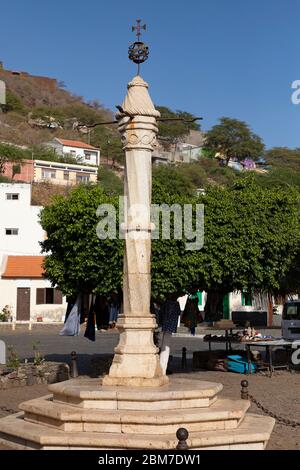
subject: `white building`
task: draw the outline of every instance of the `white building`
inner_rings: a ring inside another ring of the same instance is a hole
[[[220,303],[218,310],[221,318],[231,320],[240,326],[250,322],[251,326],[266,326],[272,324],[272,319],[270,316],[270,307],[268,297],[266,293],[260,293],[235,291],[224,295],[223,299]],[[204,316],[204,311],[207,298],[207,293],[198,291],[197,294],[199,311],[203,312],[203,318]],[[185,306],[188,296],[186,295],[178,299],[180,305],[181,311],[184,311]]]
[[[54,138],[53,140],[45,144],[46,146],[54,149],[58,155],[71,155],[77,159],[78,163],[82,163],[96,166],[100,166],[100,150],[84,142],[74,140],[70,140],[58,138]]]
[[[77,164],[71,164],[56,162],[50,162],[38,160],[34,160],[34,176],[33,178],[34,182],[51,182],[52,184],[63,185],[65,186],[92,183],[96,183],[98,175],[98,168],[94,166],[89,166]]]
[[[45,233],[39,222],[39,213],[43,207],[31,205],[31,185],[27,183],[2,183],[0,186],[0,263],[1,261],[1,254],[22,255],[39,255],[41,249],[39,244],[45,237]]]
[[[31,185],[18,183],[10,184],[2,183],[0,187],[0,305],[0,312],[7,305],[10,309],[13,321],[34,321],[38,319],[45,321],[62,321],[66,310],[66,302],[59,290],[52,287],[50,281],[45,279],[42,265],[44,259],[41,255],[41,248],[39,243],[45,239],[46,235],[39,222],[39,214],[42,206],[31,206]]]

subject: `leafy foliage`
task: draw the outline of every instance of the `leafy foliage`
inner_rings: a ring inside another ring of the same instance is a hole
[[[205,206],[205,246],[199,253],[200,269],[200,284],[207,289],[214,288],[219,288],[228,292],[236,289],[240,290],[254,288],[272,291],[278,287],[282,279],[290,267],[299,247],[299,193],[295,190],[286,190],[282,188],[275,188],[267,189],[259,187],[255,182],[252,177],[237,181],[232,188],[222,188],[216,187],[208,189],[207,194],[201,198]]]
[[[190,130],[198,130],[201,128],[197,122],[171,121],[159,121],[158,127],[159,129],[159,137],[166,140],[171,143],[175,143],[179,141],[188,134]],[[156,109],[160,112],[162,117],[175,118],[180,118],[188,120],[192,120],[195,116],[187,112],[183,111],[177,111],[175,112],[164,106],[156,106]]]
[[[39,351],[40,341],[36,341],[32,342],[32,348],[34,353],[34,357],[33,362],[35,366],[41,365],[45,360],[43,354]]]
[[[121,178],[116,175],[113,171],[108,169],[108,168],[103,167],[99,167],[98,172],[98,178],[100,187],[103,188],[104,192],[109,195],[122,195],[123,193],[123,183]]]
[[[11,346],[9,346],[7,347],[8,351],[7,366],[9,368],[18,369],[19,366],[21,361],[19,356],[15,349]]]
[[[264,145],[260,137],[253,133],[249,127],[245,122],[226,117],[222,117],[219,124],[213,126],[211,130],[206,133],[206,142],[205,144],[207,148],[215,153],[220,153],[225,159],[228,162],[230,158],[235,158],[242,161],[245,158],[251,158],[255,160],[262,155],[264,149]]]
[[[27,158],[28,156],[28,152],[27,152],[12,145],[11,145],[0,143],[0,174],[4,172],[5,163],[9,161],[14,162],[22,161],[23,158]]]
[[[6,92],[6,105],[5,110],[6,112],[10,112],[14,111],[14,112],[22,114],[26,113],[26,108],[23,104],[22,100],[17,95],[13,93],[8,89]]]
[[[265,156],[266,162],[276,168],[282,168],[289,169],[300,170],[300,148],[293,149],[285,147],[276,147],[270,149],[265,152]]]
[[[165,165],[160,165],[153,169],[153,179],[163,187],[164,187],[166,193],[170,194],[187,195],[192,195],[194,192],[194,186],[188,176],[187,176],[180,170],[185,168],[172,167]]]
[[[54,148],[48,147],[44,145],[36,145],[30,148],[31,154],[34,160],[40,160],[56,162],[75,164],[79,163],[78,159],[74,156],[70,154],[59,155],[55,150]]]
[[[153,189],[153,202],[157,204],[189,204],[203,203],[205,210],[205,236],[203,249],[196,251],[186,250],[185,239],[179,240],[152,240],[152,296],[164,298],[170,292],[182,293],[197,288],[210,292],[214,291],[225,292],[252,288],[273,291],[278,290],[282,281],[289,271],[299,250],[300,233],[299,218],[299,194],[296,190],[281,188],[264,188],[257,185],[254,178],[245,178],[237,181],[232,187],[210,187],[205,195],[197,199],[189,195],[168,193],[161,182],[154,180]],[[66,293],[84,290],[108,294],[114,290],[121,288],[122,278],[123,240],[98,240],[96,233],[97,218],[96,209],[100,203],[113,203],[117,208],[118,202],[117,198],[105,194],[100,187],[80,187],[73,190],[67,199],[60,197],[56,198],[54,204],[44,209],[41,217],[42,225],[48,234],[48,239],[43,242],[43,249],[49,255],[46,260],[47,276]]]
[[[74,189],[67,198],[60,196],[54,198],[54,203],[43,210],[41,216],[42,227],[47,231],[48,237],[42,244],[43,251],[51,254],[47,257],[45,265],[48,275],[52,282],[60,287],[67,295],[79,291],[96,292],[108,294],[121,285],[122,269],[123,242],[119,240],[99,240],[96,233],[96,227],[99,221],[96,212],[99,204],[112,204],[117,205],[118,201],[116,197],[106,195],[99,186],[81,186]]]

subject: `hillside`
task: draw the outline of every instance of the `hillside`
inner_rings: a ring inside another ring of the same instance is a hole
[[[7,93],[7,104],[0,111],[0,141],[28,147],[36,155],[38,146],[41,151],[40,144],[58,137],[85,141],[101,149],[104,156],[108,159],[122,163],[124,156],[119,133],[115,125],[98,126],[91,129],[83,127],[77,128],[78,123],[89,125],[101,122],[114,120],[112,111],[106,109],[97,101],[85,102],[83,98],[75,95],[65,89],[65,85],[53,78],[30,75],[26,72],[17,72],[6,70],[0,62],[0,79],[6,83]],[[191,122],[194,116],[184,111],[173,111],[166,107],[157,106],[164,116],[176,120],[172,122],[159,122],[159,127],[162,149],[166,150],[190,132],[199,130],[199,125],[195,122]],[[178,117],[190,120],[190,122],[180,121]]]
[[[0,62],[0,79],[5,81],[7,89],[7,106],[0,111],[0,150],[11,153],[1,142],[5,142],[24,147],[13,151],[21,158],[37,158],[48,160],[54,158],[40,144],[58,137],[86,141],[101,149],[104,162],[122,162],[124,158],[119,134],[115,125],[98,126],[89,131],[84,127],[79,133],[75,123],[92,124],[113,119],[113,112],[106,109],[97,101],[86,103],[82,97],[73,94],[54,78],[33,76],[25,72],[15,72],[4,69]],[[199,162],[154,169],[154,178],[162,182],[171,191],[191,193],[210,184],[230,185],[238,178],[244,175],[248,172],[240,173],[229,167],[221,166],[215,158],[202,157]],[[263,175],[254,174],[260,184],[269,186],[290,184],[300,188],[300,149],[276,148],[266,151],[265,158],[270,171]],[[198,123],[188,124],[182,121],[168,122],[159,123],[160,149],[165,150],[173,148],[183,135],[199,130]],[[120,180],[111,172],[106,170],[101,172],[101,180],[105,189],[114,193],[121,193]],[[162,115],[173,119],[177,117],[192,118],[191,114],[181,111],[174,112],[165,107],[157,105]]]
[[[7,91],[7,104],[4,110],[0,115],[0,140],[20,145],[33,146],[52,139],[54,136],[87,141],[87,135],[72,129],[75,121],[87,124],[92,124],[100,121],[112,119],[112,112],[104,108],[98,102],[86,103],[82,97],[73,94],[65,89],[63,84],[47,77],[36,77],[23,72],[13,72],[0,68],[0,79],[6,83]],[[104,142],[106,135],[117,136],[116,130],[110,125],[91,136],[91,144],[100,146]]]

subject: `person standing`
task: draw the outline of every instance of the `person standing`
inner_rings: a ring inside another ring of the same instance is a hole
[[[109,304],[109,328],[115,328],[117,322],[118,316],[120,309],[120,305],[117,293],[113,293],[111,296],[111,298]]]
[[[189,329],[191,335],[195,336],[196,327],[199,322],[199,316],[200,316],[198,307],[198,303],[196,299],[191,299],[189,298],[186,303],[182,319],[183,324]]]
[[[160,319],[162,331],[161,347],[160,358],[160,362],[161,368],[164,374],[166,374],[169,359],[172,333],[175,333],[177,330],[178,318],[181,313],[179,302],[177,300],[177,296],[175,293],[170,295],[166,301],[162,305],[160,311]]]
[[[105,331],[108,329],[109,325],[109,306],[106,297],[102,295],[97,295],[95,303],[95,309],[96,319],[97,329],[101,331]]]

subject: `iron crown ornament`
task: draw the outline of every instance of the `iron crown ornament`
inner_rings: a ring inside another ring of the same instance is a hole
[[[129,47],[128,53],[129,57],[130,60],[137,64],[140,64],[144,62],[148,59],[149,53],[149,48],[145,43],[141,42],[133,42]]]
[[[140,64],[144,62],[148,59],[149,53],[149,48],[144,42],[140,41],[141,33],[141,29],[146,30],[146,24],[142,25],[140,19],[136,19],[136,26],[132,26],[132,31],[136,31],[137,41],[136,41],[130,45],[128,51],[128,55],[129,59],[138,65],[138,74],[139,76],[140,68]]]

